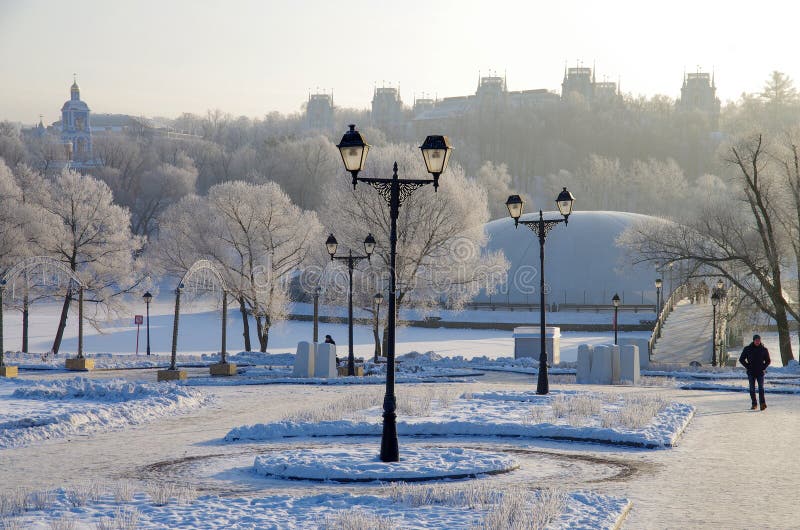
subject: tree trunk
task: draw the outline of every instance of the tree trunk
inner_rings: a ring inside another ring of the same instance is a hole
[[[69,310],[71,301],[71,290],[68,290],[64,300],[55,339],[53,344],[52,351],[54,354],[58,354],[61,344],[66,325]]]
[[[776,312],[776,322],[778,330],[779,344],[782,365],[786,366],[789,361],[793,359],[791,339],[791,336],[787,314],[784,308],[779,306]]]
[[[268,345],[269,334],[270,324],[270,320],[269,316],[264,316],[263,326],[262,324],[261,317],[257,317],[256,321],[258,327],[258,331],[257,333],[260,345],[260,352],[266,353]]]
[[[249,323],[248,314],[244,299],[240,297],[238,300],[240,305],[240,311],[242,318],[243,328],[243,332],[245,351],[249,352],[252,351],[250,337]]]

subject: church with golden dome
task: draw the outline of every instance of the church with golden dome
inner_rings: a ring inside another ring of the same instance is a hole
[[[61,109],[61,140],[64,145],[72,166],[89,166],[94,164],[94,159],[92,145],[92,136],[90,118],[90,110],[87,104],[80,99],[80,89],[75,78],[70,90],[70,99],[65,102]]]

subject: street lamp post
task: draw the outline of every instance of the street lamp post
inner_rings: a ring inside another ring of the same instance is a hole
[[[377,190],[389,207],[391,223],[390,230],[390,282],[388,308],[388,339],[386,353],[387,360],[386,391],[383,404],[383,427],[380,457],[383,462],[399,462],[399,447],[396,428],[395,363],[396,299],[396,267],[397,221],[401,205],[414,191],[427,184],[433,184],[434,190],[438,189],[439,178],[446,168],[451,154],[452,148],[446,136],[428,136],[420,148],[428,171],[432,176],[433,180],[407,179],[400,179],[397,173],[398,167],[395,161],[391,178],[361,178],[357,175],[363,168],[370,147],[353,125],[348,129],[337,146],[339,150],[346,170],[351,173],[354,188],[359,181],[367,183]]]
[[[506,203],[510,215],[514,220],[516,229],[520,223],[528,227],[538,237],[540,249],[540,356],[536,394],[549,394],[549,385],[547,367],[546,339],[545,334],[546,330],[545,301],[544,247],[547,233],[560,222],[568,223],[568,217],[572,213],[574,197],[565,187],[555,200],[563,219],[544,220],[542,211],[539,209],[539,220],[520,221],[523,211],[524,202],[519,195],[510,195]]]
[[[313,292],[313,341],[315,344],[318,343],[318,323],[319,313],[318,309],[319,297],[322,291],[321,287],[316,287]]]
[[[375,341],[374,358],[374,363],[377,364],[381,351],[379,333],[379,323],[380,307],[382,302],[384,298],[380,292],[374,295],[375,308],[374,325],[374,337]]]
[[[661,291],[663,283],[661,278],[657,278],[655,281],[656,293],[657,297],[656,302],[656,315],[657,319],[661,311],[662,301],[661,299],[662,297]]]
[[[716,291],[711,295],[712,309],[712,366],[717,366],[717,361],[716,340],[717,336],[716,329],[716,309],[720,299],[720,295],[718,291]]]
[[[148,290],[143,296],[146,306],[146,340],[147,346],[146,345],[147,356],[151,355],[150,340],[149,310],[150,304],[153,297],[151,293]]]
[[[353,270],[356,264],[365,259],[369,261],[377,243],[371,233],[364,240],[365,255],[361,256],[353,255],[352,250],[349,250],[347,255],[343,256],[335,256],[339,244],[333,234],[330,234],[326,242],[326,246],[330,255],[331,261],[338,260],[346,262],[348,268],[349,278],[348,307],[348,335],[349,339],[348,356],[348,376],[355,376],[355,362],[353,344]]]
[[[619,295],[615,293],[612,299],[612,302],[614,309],[613,327],[614,331],[614,344],[617,345],[618,343],[618,312],[620,303],[620,299]]]

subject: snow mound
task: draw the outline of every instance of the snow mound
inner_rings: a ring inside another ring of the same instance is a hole
[[[590,392],[565,393],[548,399],[536,398],[534,393],[511,392],[504,400],[501,392],[496,392],[484,399],[479,395],[465,395],[446,406],[440,406],[423,415],[397,420],[397,431],[400,436],[465,437],[492,437],[545,438],[651,448],[674,447],[696,412],[693,406],[680,403],[663,403],[655,409],[649,407],[643,398],[635,396],[623,396],[612,402],[602,403]],[[296,437],[377,436],[381,435],[380,408],[376,406],[345,419],[315,422],[288,420],[234,428],[225,437],[225,441],[262,441]]]
[[[440,361],[444,358],[432,350],[424,353],[420,353],[416,351],[412,351],[397,358],[398,361],[408,363],[412,362],[420,364],[436,362],[436,361]]]
[[[257,474],[285,479],[346,482],[391,481],[413,481],[466,478],[511,471],[519,466],[515,460],[507,455],[459,448],[425,448],[403,447],[400,462],[383,463],[374,452],[375,447],[355,446],[343,446],[338,448],[304,449],[271,452],[256,457],[253,469]]]
[[[42,440],[122,429],[197,408],[211,402],[210,398],[198,390],[171,384],[130,383],[124,380],[106,380],[98,381],[81,378],[34,383],[19,381],[14,383],[15,389],[8,385],[0,385],[0,449],[22,446]]]

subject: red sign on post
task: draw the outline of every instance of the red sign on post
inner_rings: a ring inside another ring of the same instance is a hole
[[[135,325],[139,325],[143,324],[143,316],[141,315],[135,315]]]

